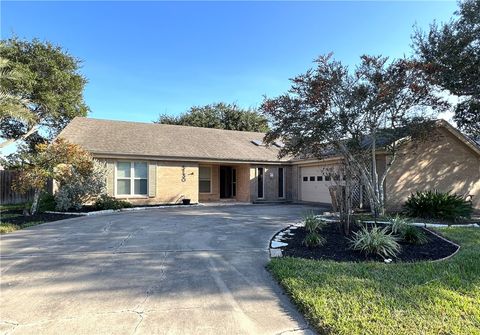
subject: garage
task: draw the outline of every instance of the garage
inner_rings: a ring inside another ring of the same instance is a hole
[[[300,193],[302,201],[324,203],[331,204],[331,199],[328,187],[332,185],[331,177],[331,173],[333,166],[317,165],[316,166],[300,167]]]

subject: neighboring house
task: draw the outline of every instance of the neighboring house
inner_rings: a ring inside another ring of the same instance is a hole
[[[281,143],[270,146],[263,145],[263,133],[233,131],[215,129],[157,124],[103,120],[77,117],[58,136],[87,149],[96,158],[106,162],[108,169],[107,188],[110,195],[139,204],[176,203],[187,197],[194,203],[227,200],[235,200],[241,202],[301,201],[327,204],[331,202],[328,187],[333,183],[330,178],[331,170],[336,168],[341,160],[337,157],[320,160],[301,160],[288,158],[278,159]],[[451,190],[466,197],[473,197],[474,208],[480,209],[480,148],[446,122],[441,122],[436,131],[438,136],[432,136],[433,140],[414,147],[408,145],[396,162],[386,179],[387,202],[390,209],[399,209],[411,192],[428,189]],[[386,159],[379,154],[377,165],[381,171],[385,167]]]

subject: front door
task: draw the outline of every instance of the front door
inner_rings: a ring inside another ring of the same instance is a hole
[[[232,167],[226,166],[220,166],[220,198],[224,199],[227,198],[232,198],[232,186],[233,182],[232,175]]]

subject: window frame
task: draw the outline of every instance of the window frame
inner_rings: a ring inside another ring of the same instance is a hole
[[[212,194],[213,189],[212,191],[213,170],[213,166],[205,165],[201,165],[200,167],[199,165],[198,176],[198,190],[199,194]],[[210,191],[208,192],[204,192],[200,191],[200,182],[202,181],[206,181],[206,179],[201,179],[200,176],[200,168],[206,168],[210,169],[210,176],[208,181],[210,182]]]
[[[114,193],[116,198],[149,198],[149,161],[125,160],[117,160],[115,163],[115,171],[114,175],[115,175]],[[130,177],[126,178],[118,178],[118,163],[130,163]],[[130,180],[130,194],[118,194],[118,180]],[[146,194],[134,194],[135,184],[135,180],[142,180],[145,179],[147,184]],[[134,170],[135,163],[142,163],[146,164],[146,178],[139,178],[135,177],[135,168]]]
[[[278,170],[277,182],[278,186],[278,190],[277,195],[279,199],[285,199],[286,197],[285,190],[285,168],[283,167],[279,167]],[[282,182],[281,189],[280,188],[280,181],[279,183],[280,175],[280,170],[282,170]],[[283,190],[282,191],[282,196],[280,196],[280,190]]]
[[[256,168],[257,172],[257,199],[264,199],[265,197],[265,186],[264,188],[265,180],[265,172],[266,172],[264,167],[258,167]],[[259,193],[260,193],[259,190],[260,190],[259,185],[260,185],[259,180],[260,173],[259,172],[261,168],[262,170],[262,189],[262,195],[260,198]]]

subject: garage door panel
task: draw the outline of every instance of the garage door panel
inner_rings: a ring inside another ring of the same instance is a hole
[[[301,200],[303,201],[325,203],[331,203],[331,199],[330,194],[328,189],[331,184],[331,181],[325,181],[326,168],[327,169],[331,168],[331,166],[313,166],[309,167],[301,167],[301,177],[300,181],[301,185]]]

